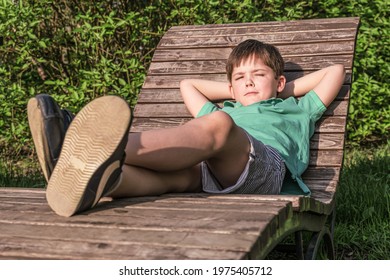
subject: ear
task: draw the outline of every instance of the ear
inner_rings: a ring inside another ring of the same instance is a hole
[[[231,83],[228,84],[230,85],[228,85],[230,93],[232,97],[232,99],[235,99],[235,96],[233,88]]]
[[[286,79],[284,75],[282,75],[278,78],[277,91],[278,95],[281,91],[282,92],[285,87],[286,83]]]

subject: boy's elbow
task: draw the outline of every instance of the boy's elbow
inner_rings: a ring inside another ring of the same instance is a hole
[[[326,75],[332,80],[334,84],[339,86],[341,87],[345,80],[346,70],[345,71],[345,66],[342,64],[335,64],[329,67]]]
[[[184,95],[182,94],[186,94],[187,91],[188,93],[188,88],[191,84],[189,79],[183,79],[185,80],[181,80],[179,84],[181,94]]]
[[[345,66],[342,64],[337,64],[337,66],[340,70],[341,72],[345,73],[346,69],[345,71]]]
[[[337,74],[344,79],[346,73],[345,66],[342,64],[336,64],[331,67],[333,67],[332,71],[337,71]]]
[[[186,79],[184,79],[180,81],[179,86],[181,90],[188,84],[188,80]]]
[[[341,64],[334,65],[336,66],[337,75],[339,78],[340,87],[341,87],[345,80],[346,73],[345,66]]]

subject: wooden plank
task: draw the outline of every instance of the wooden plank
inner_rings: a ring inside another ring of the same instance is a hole
[[[25,199],[22,201],[16,201],[12,198],[6,197],[0,197],[0,210],[5,213],[14,211],[16,213],[5,215],[8,221],[17,221],[26,219],[30,222],[35,222],[44,217],[44,221],[53,223],[57,222],[62,224],[67,223],[74,225],[80,222],[83,226],[86,221],[93,226],[95,224],[108,226],[115,225],[119,220],[106,219],[110,216],[119,216],[121,226],[128,224],[132,229],[149,227],[170,230],[189,231],[193,230],[194,222],[197,225],[195,231],[212,232],[218,232],[221,228],[226,233],[230,231],[234,232],[247,226],[243,225],[250,220],[255,227],[251,229],[256,230],[256,221],[272,218],[277,215],[279,221],[282,222],[287,219],[290,214],[291,209],[286,206],[287,201],[270,201],[266,202],[246,199],[242,201],[233,201],[220,199],[216,201],[212,198],[192,196],[191,198],[170,196],[171,197],[151,197],[122,199],[108,202],[103,200],[100,205],[84,214],[93,213],[93,216],[86,217],[82,215],[75,216],[70,219],[66,219],[56,216],[47,206],[46,200],[39,203],[33,203]],[[248,227],[245,234],[251,234]],[[29,213],[28,218],[23,216]],[[34,218],[35,212],[39,214]],[[164,219],[170,219],[166,222]],[[225,215],[230,212],[229,216]],[[245,214],[245,218],[241,217]]]
[[[344,145],[344,134],[342,133],[315,133],[311,139],[310,142],[310,149],[316,150],[321,149],[343,149]],[[142,130],[138,125],[137,127],[134,127],[130,130],[134,133],[135,132],[142,132]],[[149,130],[161,128],[167,128],[166,126],[162,127],[154,127],[150,126],[150,127],[147,126],[142,128],[148,128],[146,129]],[[177,123],[171,123],[173,127]],[[139,123],[135,124],[136,125]]]
[[[338,181],[340,174],[340,168],[336,167],[310,167],[302,174],[302,178],[305,180],[313,180],[311,181],[317,180],[334,181]]]
[[[175,104],[168,103],[164,104],[137,104],[134,109],[134,116],[138,118],[141,117],[156,117],[173,118],[178,117],[191,118],[192,116],[191,115],[184,104]]]
[[[317,56],[327,56],[344,55],[348,54],[353,57],[354,45],[354,41],[347,41],[343,42],[333,42],[311,43],[288,45],[283,45],[278,48],[283,58]],[[219,48],[207,48],[185,49],[157,49],[154,53],[152,62],[181,61],[187,61],[198,60],[202,61],[213,60],[226,60],[234,47],[221,47]]]
[[[324,204],[325,204],[332,205],[334,202],[335,194],[335,190],[331,191],[328,191],[321,188],[312,188],[312,186],[310,186],[311,188],[311,198]],[[325,206],[327,205],[323,205]]]
[[[219,199],[216,201],[210,198],[204,196],[178,197],[172,195],[167,197],[148,197],[123,199],[114,201],[116,208],[129,209],[118,212],[122,216],[125,212],[129,217],[134,214],[141,215],[139,210],[145,211],[145,216],[155,217],[156,214],[147,211],[152,210],[160,215],[162,212],[167,211],[163,216],[177,217],[187,221],[192,220],[200,221],[202,217],[207,220],[213,219],[214,215],[219,219],[226,218],[225,212],[230,212],[231,214],[228,219],[235,217],[241,221],[254,218],[258,219],[258,214],[265,213],[277,214],[281,217],[289,215],[285,200],[282,202],[268,202],[266,203],[248,199],[232,203],[231,200]],[[0,208],[3,213],[7,211],[15,211],[16,215],[22,215],[15,218],[13,215],[6,215],[9,219],[18,221],[23,218],[22,212],[31,211],[47,212],[51,214],[50,222],[73,223],[79,219],[93,219],[90,217],[86,218],[84,215],[75,216],[70,219],[65,219],[53,214],[49,209],[42,193],[40,197],[32,199],[37,203],[33,203],[31,198],[21,198],[22,201],[15,200],[13,195],[0,196]],[[103,215],[105,220],[107,215],[114,215],[110,207],[111,201],[108,205],[103,202],[100,208],[107,208]],[[200,217],[191,218],[194,210],[199,212]],[[99,216],[101,209],[89,211]],[[134,226],[140,226],[132,220],[128,222]],[[126,218],[121,217],[121,223],[125,222]],[[242,218],[242,213],[246,213],[246,218]],[[36,217],[41,217],[41,213]],[[218,231],[218,226],[214,229]],[[103,224],[101,220],[99,225]],[[18,207],[13,208],[16,204]],[[106,223],[110,224],[110,220]]]
[[[163,196],[172,196],[195,197],[202,197],[206,196],[208,199],[212,198],[216,200],[220,199],[237,201],[238,200],[247,200],[247,199],[259,201],[263,201],[269,203],[273,201],[280,201],[291,202],[294,211],[293,216],[295,215],[295,212],[316,211],[316,213],[321,214],[330,214],[332,207],[331,203],[326,204],[326,205],[321,202],[319,202],[312,198],[298,195],[264,195],[232,194],[216,195],[201,193],[197,194],[168,194]]]
[[[26,188],[12,187],[14,188],[8,187],[0,187],[0,194],[3,193],[10,193],[21,194],[25,194],[33,196],[40,196],[45,193],[45,189],[39,188]]]
[[[343,133],[333,134],[319,133],[315,133],[311,139],[310,140],[310,149],[312,150],[333,149],[337,149],[342,150],[344,147],[344,139],[345,135]]]
[[[215,60],[177,61],[155,62],[150,65],[148,72],[149,75],[165,75],[202,74],[208,73],[213,74],[226,73],[226,59],[222,60]],[[287,57],[285,60],[285,71],[300,71],[304,70],[309,71],[313,71],[321,69],[334,64],[350,65],[352,65],[352,57],[348,55],[338,55],[331,58],[328,56],[294,57]]]
[[[165,75],[152,75],[148,74],[143,85],[143,89],[147,89],[154,88],[162,89],[166,88],[170,89],[175,88],[179,88],[180,81],[184,79],[206,79],[223,82],[227,82],[226,73],[212,74],[206,74],[202,73],[198,74],[189,74],[185,75],[180,73],[175,75],[171,75],[168,73]],[[299,71],[295,72],[288,72],[284,73],[286,77],[287,81],[290,81],[311,73],[313,71]],[[350,84],[352,76],[350,71],[349,73],[348,70],[343,84]]]
[[[197,197],[201,197],[205,198],[206,197],[209,201],[210,199],[217,200],[221,200],[244,201],[248,200],[250,201],[254,200],[256,201],[268,203],[281,202],[287,203],[292,206],[295,211],[300,205],[301,196],[293,195],[268,195],[246,194],[218,194],[196,193],[177,193],[173,194],[166,194],[162,197],[172,197],[170,196],[179,197],[192,198]]]
[[[0,232],[0,258],[7,259],[53,259],[68,260],[105,259],[109,260],[130,259],[140,260],[187,259],[240,259],[245,258],[246,253],[241,251],[204,249],[194,248],[188,249],[175,246],[171,246],[159,247],[152,244],[135,244],[117,243],[109,241],[105,242],[96,241],[92,240],[87,242],[78,240],[72,240],[68,239],[62,240],[43,237],[28,236],[18,237],[20,236],[5,235]]]
[[[158,45],[158,49],[169,48],[191,48],[214,47],[233,47],[243,41],[249,39],[255,39],[269,43],[277,46],[282,45],[301,44],[311,42],[347,41],[354,41],[355,36],[350,29],[341,29],[329,31],[330,30],[310,30],[299,32],[286,32],[284,31],[276,33],[268,33],[252,32],[247,29],[247,33],[238,35],[229,35],[213,36],[213,34],[196,37],[183,35],[180,39],[166,36],[162,38]]]
[[[193,118],[189,118],[191,117],[185,118],[176,117],[168,118],[145,118],[137,117],[133,122],[130,131],[135,133],[137,132],[141,132],[151,130],[176,127],[184,124]]]
[[[316,124],[316,128],[315,132],[326,133],[345,133],[346,127],[346,117],[342,116],[329,116],[325,117],[322,117]]]
[[[168,228],[173,226],[178,223],[177,213],[185,214],[186,217],[180,221],[181,228],[190,227],[193,219],[198,220],[197,230],[208,229],[218,230],[220,228],[227,228],[225,219],[227,210],[231,210],[231,205],[243,207],[235,211],[229,211],[229,220],[236,219],[231,225],[236,230],[253,231],[253,227],[257,223],[252,223],[253,219],[252,216],[260,213],[252,210],[253,206],[260,206],[264,207],[264,213],[274,213],[280,206],[280,201],[264,201],[253,203],[256,201],[246,198],[242,201],[234,201],[221,199],[217,200],[218,207],[213,209],[213,217],[203,212],[209,212],[209,203],[216,204],[215,199],[210,198],[206,198],[200,201],[193,197],[186,199],[169,199],[157,197],[148,197],[143,199],[134,198],[115,201],[114,204],[104,211],[104,215],[97,214],[88,218],[88,223],[110,224],[107,220],[107,216],[124,215],[121,219],[121,223],[131,223],[137,226],[147,227],[148,226],[155,227],[161,224]],[[31,196],[30,192],[21,197],[20,192],[7,191],[9,192],[0,192],[0,212],[10,220],[15,219],[20,220],[27,214],[31,222],[31,216],[37,215],[41,218],[48,214],[52,216],[52,212],[47,205],[44,195],[38,192],[39,196]],[[310,168],[304,173],[303,177],[305,181],[311,189],[318,189],[322,188],[328,191],[329,186],[336,187],[334,182],[338,181],[340,170],[336,168]],[[288,217],[288,212],[279,212],[279,219],[286,220]],[[138,201],[143,203],[137,206],[126,207],[127,204],[133,203]],[[45,222],[58,220],[58,218],[51,217],[45,218]],[[194,205],[203,209],[194,212]],[[77,217],[84,217],[82,216],[74,216],[72,223],[77,222]],[[10,210],[19,214],[17,215],[8,213]],[[154,203],[145,203],[145,201],[151,201]],[[158,200],[159,204],[152,201]],[[204,220],[205,224],[200,223]]]
[[[77,222],[79,217],[83,220],[88,219],[89,224],[109,225],[112,220],[108,217],[113,215],[121,216],[121,223],[130,223],[136,226],[149,227],[156,228],[160,223],[169,228],[169,227],[174,226],[169,223],[179,224],[184,228],[190,226],[192,220],[206,221],[203,227],[201,222],[196,226],[197,230],[202,230],[205,226],[209,226],[211,221],[216,230],[222,228],[227,210],[219,207],[220,210],[213,211],[214,216],[210,217],[204,214],[204,212],[209,212],[209,204],[223,204],[229,209],[232,204],[242,206],[236,211],[231,211],[229,215],[229,219],[238,219],[232,225],[234,230],[241,229],[246,231],[250,230],[251,224],[246,223],[255,215],[258,219],[258,212],[251,210],[254,205],[263,207],[264,213],[275,213],[274,209],[280,207],[280,202],[286,203],[285,196],[276,196],[236,195],[232,197],[226,196],[212,196],[202,193],[189,195],[184,193],[184,199],[179,195],[168,195],[160,197],[153,197],[133,198],[115,201],[105,205],[106,209],[101,209],[107,199],[103,199],[96,212],[92,211],[94,216],[76,216],[72,218],[72,223]],[[39,213],[38,217],[44,217],[51,216],[51,219],[44,218],[45,222],[59,220],[64,223],[64,219],[54,215],[46,203],[44,196],[44,192],[37,192],[38,196],[29,196],[30,192],[26,192],[24,197],[20,196],[22,192],[18,189],[6,189],[7,191],[0,192],[0,211],[9,221],[16,218],[7,212],[12,211],[18,213],[16,221],[27,215],[29,220],[31,220],[31,214]],[[315,189],[324,188],[338,180],[340,169],[329,167],[309,167],[307,171],[302,176],[311,189]],[[286,211],[279,211],[278,218],[280,222],[286,220],[290,214],[286,207]],[[187,216],[179,223],[175,217],[175,213],[182,213],[184,211]],[[204,211],[200,210],[194,211],[193,204],[200,206]],[[152,202],[156,200],[160,203],[145,204],[145,202]],[[299,206],[298,202],[292,201],[297,208]],[[203,201],[197,201],[198,197],[203,197]],[[179,212],[176,206],[181,204]],[[168,204],[174,204],[173,208]],[[264,218],[260,216],[260,221]],[[255,200],[259,203],[254,204]],[[141,220],[144,224],[140,223]]]
[[[45,199],[45,189],[41,188],[25,188],[13,187],[15,188],[7,187],[0,187],[0,198],[3,197],[8,197],[13,198],[16,200],[19,198],[27,198],[33,200],[41,200]]]
[[[277,28],[285,30],[291,29],[291,31],[295,31],[299,32],[302,28],[313,29],[311,30],[319,29],[323,29],[346,28],[355,30],[359,22],[359,17],[348,17],[346,18],[337,18],[315,19],[306,19],[286,21],[279,21],[257,22],[238,23],[216,24],[195,25],[191,25],[173,26],[165,35],[171,34],[171,32],[184,31],[184,30],[189,31],[195,32],[201,30],[216,30],[236,28],[240,28],[249,29],[257,27],[262,27],[267,30],[271,30],[273,28]],[[279,30],[273,30],[275,32]]]
[[[4,204],[18,205],[21,204],[35,205],[44,206],[45,209],[50,209],[47,207],[47,202],[45,198],[46,197],[38,197],[32,198],[27,196],[25,197],[18,197],[20,198],[13,196],[6,196],[2,195],[0,198],[0,201]],[[18,211],[18,208],[14,209]],[[1,206],[0,209],[2,209]]]
[[[153,117],[154,118],[176,118],[174,117],[183,118],[191,118],[191,115],[184,104],[179,103],[175,104],[169,103],[164,104],[160,103],[155,104],[138,104],[134,109],[134,115],[138,118],[142,117],[147,118]],[[347,112],[348,101],[334,101],[328,108],[324,115],[325,116],[345,116]]]
[[[310,150],[310,157],[309,166],[314,166],[323,167],[328,166],[341,167],[342,163],[343,154],[343,150]]]
[[[305,181],[309,187],[311,191],[318,191],[324,193],[330,193],[334,194],[336,190],[338,183],[338,181],[332,181],[334,180],[329,181],[322,179],[324,180],[311,180],[309,179]],[[316,197],[316,195],[312,194],[312,197]]]
[[[112,215],[110,207],[112,203],[118,208],[122,209],[119,213],[126,213],[131,216],[139,210],[167,211],[165,214],[170,213],[170,218],[186,216],[185,219],[192,220],[197,220],[203,217],[207,219],[215,216],[223,219],[223,213],[230,212],[233,216],[228,219],[237,216],[237,219],[243,219],[241,214],[246,213],[249,219],[250,213],[257,215],[267,213],[275,214],[280,212],[280,207],[286,207],[286,202],[275,202],[269,201],[266,203],[254,200],[246,199],[240,202],[231,203],[231,200],[226,200],[220,199],[216,201],[206,196],[198,197],[195,196],[190,198],[177,196],[161,197],[147,197],[144,199],[129,198],[125,199],[112,200],[107,198],[103,199],[97,211],[98,212],[105,208],[104,215]],[[1,203],[4,204],[0,207],[3,211],[30,212],[49,212],[55,214],[47,207],[47,203],[30,203],[26,200],[21,203],[12,199],[6,198],[0,198]],[[71,219],[59,218],[53,214],[53,219],[63,222],[69,221],[72,222],[79,219],[77,215]],[[192,213],[183,213],[194,211],[195,209],[198,213],[193,213],[194,217],[190,215]],[[148,213],[153,217],[162,213]],[[177,213],[173,212],[171,213],[169,211],[180,211]],[[268,204],[269,208],[263,208]],[[18,205],[15,209],[11,207]],[[94,213],[96,216],[100,213]],[[245,210],[242,209],[244,206]]]
[[[151,130],[155,129],[170,128],[185,124],[185,123],[193,118],[186,118],[182,117],[174,118],[175,117],[169,118],[144,118],[138,117],[132,122],[131,132],[139,132]],[[329,117],[324,117],[317,123],[315,132],[332,133],[345,133],[346,118],[341,116],[327,116]]]
[[[324,114],[324,116],[346,116],[348,112],[349,101],[339,101],[335,100],[328,106],[327,110]]]
[[[148,88],[143,88],[140,92],[137,102],[137,104],[144,103],[184,103],[179,88],[170,89],[162,88],[156,88],[152,89]],[[350,89],[350,85],[343,85],[336,99],[337,100],[345,100],[349,99]]]
[[[152,230],[146,229],[133,229],[130,227],[118,225],[114,227],[108,227],[92,225],[88,224],[84,226],[45,222],[44,227],[39,223],[24,221],[12,222],[12,224],[7,221],[0,220],[0,225],[2,229],[1,234],[19,237],[42,237],[63,240],[106,243],[126,244],[130,245],[145,244],[154,245],[157,247],[173,247],[207,249],[220,250],[230,250],[246,252],[250,250],[251,244],[257,239],[257,235],[251,235],[243,232],[232,234],[224,233],[221,231],[217,233],[204,232],[174,231],[162,229],[156,229]],[[257,222],[259,234],[270,224],[272,224],[272,220],[265,222]]]
[[[289,21],[287,25],[286,22],[260,22],[238,23],[231,23],[219,25],[217,24],[207,25],[177,26],[173,26],[169,31],[164,34],[165,37],[176,38],[181,38],[184,36],[191,36],[198,37],[208,35],[218,36],[237,35],[242,35],[254,33],[277,33],[294,32],[319,31],[327,30],[330,32],[336,30],[347,30],[346,32],[352,29],[356,29],[356,21],[343,22],[342,24],[326,20],[328,21],[321,22],[297,22]]]
[[[272,208],[272,205],[263,205],[264,208],[271,207],[268,212],[260,213],[253,211],[245,211],[241,214],[237,211],[221,213],[223,211],[218,211],[214,213],[206,213],[202,211],[183,209],[166,209],[164,202],[162,205],[153,207],[137,207],[123,208],[126,202],[122,201],[115,201],[115,208],[111,207],[106,209],[101,216],[101,208],[98,213],[96,211],[86,219],[83,215],[79,215],[74,218],[67,220],[60,220],[55,217],[54,213],[48,212],[32,212],[28,214],[28,222],[37,224],[42,222],[72,227],[93,227],[97,225],[101,228],[116,227],[143,231],[147,230],[162,231],[193,232],[232,234],[258,235],[259,226],[259,222],[267,222],[275,217],[274,213],[277,207]],[[26,212],[3,209],[4,213],[8,215],[7,222],[10,223],[26,220]],[[226,217],[226,213],[229,213],[229,217]]]

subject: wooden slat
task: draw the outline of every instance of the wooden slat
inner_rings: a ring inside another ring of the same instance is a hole
[[[303,44],[280,46],[278,49],[286,61],[290,61],[295,57],[322,56],[330,56],[352,54],[354,49],[354,41],[346,41],[343,42]],[[228,46],[227,48],[217,48],[173,49],[157,49],[153,56],[153,62],[182,61],[189,61],[198,60],[202,61],[213,60],[226,60],[233,48]],[[351,67],[351,65],[346,65],[347,67]]]
[[[187,199],[197,198],[208,199],[219,199],[237,201],[241,201],[245,203],[248,199],[266,203],[270,203],[279,202],[279,201],[292,203],[294,211],[309,211],[311,209],[318,208],[318,206],[314,200],[310,198],[293,195],[241,195],[215,195],[202,193],[190,194],[167,194],[160,197],[150,197],[134,198],[128,199],[135,203],[139,203],[145,201],[150,201],[162,198],[171,197],[183,197]],[[24,213],[35,212],[48,212],[52,213],[47,203],[42,202],[44,199],[44,190],[40,189],[7,188],[6,188],[0,188],[0,193],[7,193],[6,197],[17,197],[21,195],[26,196],[30,201],[19,202],[16,198],[12,200],[11,204],[6,203],[0,199],[0,210],[8,210],[19,211]],[[328,177],[339,172],[339,168],[331,167],[322,167],[315,166],[307,168],[307,172],[314,172],[309,177],[313,180],[318,180],[318,171],[324,174],[323,180],[324,179],[334,180],[332,178]],[[104,206],[109,209],[113,209],[118,214],[122,213],[126,215],[129,212],[120,207],[115,207],[116,202],[109,204],[103,204],[108,200],[103,198],[103,202],[99,203],[99,207],[97,211],[89,211],[95,213],[105,213],[106,210],[102,211]],[[36,201],[36,196],[40,197],[40,201]],[[39,193],[39,195],[30,195],[33,193]]]
[[[54,259],[67,260],[104,259],[115,260],[122,259],[126,260],[135,259],[135,260],[152,259],[160,260],[165,259],[190,259],[194,260],[199,259],[240,259],[244,258],[246,254],[242,252],[230,250],[225,250],[216,255],[215,250],[194,248],[190,250],[175,246],[155,247],[157,246],[146,244],[105,243],[92,240],[88,242],[68,239],[63,240],[44,237],[38,237],[24,236],[22,237],[2,234],[0,233],[0,259]]]
[[[344,134],[342,133],[335,134],[315,133],[311,139],[310,140],[310,149],[312,150],[316,150],[331,149],[329,150],[337,149],[342,150],[344,147]]]
[[[100,211],[88,217],[88,223],[91,227],[98,226],[102,228],[110,228],[117,227],[140,231],[165,231],[190,232],[194,231],[198,232],[218,234],[239,234],[241,231],[248,235],[253,235],[257,236],[259,228],[257,223],[261,214],[263,221],[267,221],[275,216],[280,206],[274,206],[263,203],[264,208],[269,210],[262,212],[248,210],[241,213],[238,211],[227,211],[231,217],[226,218],[226,211],[216,211],[216,213],[204,213],[207,211],[199,211],[196,206],[192,209],[184,208],[186,202],[178,201],[182,207],[173,209],[168,207],[167,203],[158,203],[154,206],[144,206],[143,203],[138,206],[133,206],[126,208],[122,208],[125,202],[120,203],[116,203],[117,209],[107,209],[102,216]],[[61,226],[68,226],[73,228],[80,227],[85,228],[86,224],[86,218],[79,215],[69,221],[64,221],[60,222],[52,213],[39,213],[29,213],[28,223],[39,223],[43,221]],[[5,206],[2,211],[10,217],[6,220],[9,223],[17,222],[25,220],[26,213],[21,211],[7,210]],[[233,208],[237,205],[230,204]],[[120,219],[121,224],[117,224]]]
[[[171,88],[179,88],[180,81],[184,79],[206,79],[223,82],[227,82],[226,73],[214,74],[207,74],[201,73],[203,74],[190,74],[184,75],[180,74],[174,75],[157,75],[159,76],[152,75],[148,75],[145,80],[143,87],[143,89],[158,88],[158,89]],[[293,80],[307,74],[311,73],[312,71],[303,71],[298,72],[286,72],[285,74],[287,81]],[[350,72],[347,72],[344,82],[344,84],[350,84],[352,76]]]
[[[0,187],[0,197],[4,197],[3,196],[7,197],[11,195],[13,197],[27,197],[33,199],[38,198],[42,198],[45,193],[45,189],[41,188],[22,188],[18,187],[16,188],[4,187]]]
[[[330,166],[341,167],[342,163],[343,154],[343,150],[311,150],[310,152],[310,156],[309,165],[312,166],[316,166],[321,167]]]
[[[330,32],[327,30],[309,30],[301,32],[294,32],[266,33],[260,33],[250,32],[247,28],[247,34],[237,36],[235,35],[210,36],[198,37],[192,37],[182,36],[179,40],[176,38],[163,37],[159,43],[158,48],[184,48],[221,47],[234,46],[247,39],[257,39],[277,46],[284,44],[290,45],[293,44],[301,44],[307,42],[318,42],[341,41],[354,41],[355,37],[353,33],[347,31],[350,29],[343,29],[333,30]]]
[[[204,31],[213,32],[213,30],[221,30],[221,32],[226,29],[242,29],[246,30],[256,28],[264,28],[265,31],[277,32],[282,30],[287,31],[289,30],[298,32],[301,30],[321,30],[328,29],[326,30],[341,29],[351,29],[350,33],[356,33],[356,27],[359,22],[359,18],[355,17],[350,17],[346,18],[337,18],[315,19],[296,20],[286,21],[257,22],[240,23],[218,24],[193,25],[179,26],[175,26],[171,27],[170,32],[165,33],[165,37],[171,34],[176,34],[181,31],[190,32],[202,32]],[[245,30],[239,33],[247,32]]]
[[[330,193],[326,195],[329,195],[333,194],[335,193],[338,182],[338,181],[317,180],[308,180],[310,179],[306,180],[307,185],[310,187],[311,191],[318,191],[324,193]],[[316,194],[312,194],[312,198],[316,198]]]
[[[1,187],[0,190],[1,213],[3,214],[7,211],[14,211],[25,214],[38,212],[42,215],[52,214],[45,197],[45,189],[8,188]],[[187,199],[180,202],[193,203],[199,203],[195,198],[202,198],[206,201],[199,202],[207,204],[206,199],[211,202],[215,199],[227,201],[239,201],[244,208],[246,203],[251,203],[251,201],[257,201],[265,206],[268,205],[278,205],[278,201],[290,201],[297,204],[297,202],[286,196],[282,196],[228,195],[187,194],[170,194],[160,197],[152,197],[154,196],[135,198],[131,198],[127,204],[136,203],[151,202],[158,199],[162,203],[178,203],[177,197],[185,196]],[[338,181],[340,173],[340,168],[334,167],[324,167],[310,166],[303,175],[306,182],[327,181]],[[126,202],[124,198],[123,203],[117,202],[121,209],[115,207],[106,209],[104,212],[96,212],[96,215],[108,216],[111,215],[132,215],[138,216],[137,211],[141,213],[147,208],[145,204],[137,210],[133,209],[124,209],[123,206]],[[203,217],[202,211],[200,214],[195,213],[193,218],[196,219]],[[153,210],[154,215],[158,215],[163,216],[160,211]],[[241,210],[236,212],[241,218]],[[153,223],[154,219],[144,219]],[[112,201],[109,199],[103,199],[103,203],[106,201]],[[225,216],[222,211],[219,215]],[[73,219],[81,216],[74,216]],[[286,218],[287,213],[283,214]],[[7,213],[6,217],[10,216]],[[103,217],[107,221],[107,218]],[[206,211],[208,211],[205,206]]]
[[[137,117],[133,122],[130,131],[133,132],[141,132],[151,130],[167,128],[172,128],[181,125],[185,124],[188,121],[192,119],[193,118],[181,118],[177,117],[169,118],[143,118]]]
[[[150,117],[157,118],[161,117],[166,118],[171,118],[175,117],[180,118],[191,118],[191,115],[184,104],[179,103],[175,104],[169,103],[164,104],[160,103],[155,104],[137,104],[134,110],[134,115],[138,118],[148,118]],[[324,115],[327,116],[345,116],[347,112],[348,101],[334,101],[328,108]]]
[[[193,118],[178,117],[166,118],[156,118],[152,117],[148,118],[144,118],[138,117],[132,122],[131,132],[139,132],[157,129],[168,128],[172,128],[184,124]],[[330,116],[322,119],[317,123],[315,132],[332,133],[345,133],[346,118],[343,116]]]
[[[196,197],[199,196],[216,199],[227,199],[235,201],[249,200],[264,201],[268,203],[275,201],[281,201],[290,202],[294,208],[293,216],[296,215],[296,212],[302,213],[303,212],[313,212],[319,214],[317,215],[324,214],[328,215],[331,213],[333,205],[333,201],[325,204],[322,202],[318,201],[311,197],[300,196],[296,195],[247,195],[243,194],[237,195],[232,194],[224,195],[197,194],[196,194]],[[181,194],[182,196],[189,197],[193,197],[193,194]],[[301,225],[300,229],[304,228],[304,225]],[[180,195],[174,194],[176,196],[180,196]],[[294,217],[288,221],[290,222]]]
[[[314,166],[310,167],[303,173],[302,178],[305,180],[313,180],[311,181],[317,180],[334,181],[338,181],[340,174],[340,168],[338,167],[312,167]]]
[[[346,117],[344,116],[337,117],[339,116],[332,117],[334,116],[330,116],[328,117],[324,117],[320,119],[321,120],[317,122],[316,127],[316,132],[327,133],[337,133],[342,132],[340,133],[345,133],[346,127]]]
[[[150,75],[164,75],[201,74],[209,73],[210,74],[226,73],[226,60],[214,60],[210,61],[206,60],[197,60],[195,61],[181,61],[155,62],[151,64],[148,73]],[[330,60],[328,56],[297,57],[293,57],[285,59],[285,71],[300,71],[304,70],[309,71],[313,71],[321,69],[336,63],[348,66],[348,65],[352,65],[352,57],[349,55],[339,55],[334,57]]]
[[[183,103],[182,97],[178,88],[173,89],[155,88],[156,89],[143,88],[140,92],[137,102],[137,104],[144,103]],[[345,85],[341,88],[340,92],[336,98],[336,100],[344,100],[349,99],[350,86]]]

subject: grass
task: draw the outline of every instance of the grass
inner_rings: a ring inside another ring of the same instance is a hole
[[[42,173],[40,171],[38,160],[34,157],[29,157],[16,163],[4,160],[3,158],[0,158],[0,187],[26,187],[41,188],[45,187],[45,180]]]
[[[390,171],[390,142],[373,149],[351,148],[346,150],[344,164],[337,196],[336,214],[335,237],[336,259],[369,260],[390,260]],[[36,160],[30,158],[15,165],[10,164],[0,159],[0,187],[8,186],[19,187],[44,187],[45,181],[39,170],[39,166]]]
[[[390,142],[376,149],[352,149],[346,150],[346,155],[337,198],[336,214],[335,243],[338,259],[390,259],[390,171]]]

